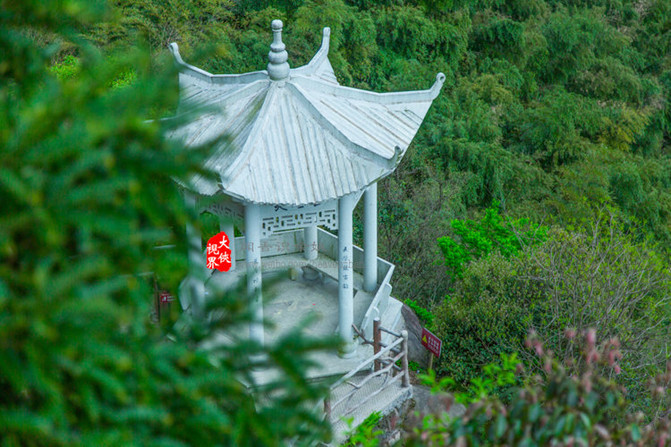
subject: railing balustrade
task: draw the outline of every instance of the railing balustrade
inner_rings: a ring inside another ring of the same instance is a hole
[[[324,415],[330,421],[333,414],[338,414],[342,418],[352,413],[390,386],[400,380],[403,387],[409,387],[408,354],[408,334],[405,330],[398,334],[381,327],[379,317],[374,322],[374,336],[372,341],[366,339],[363,333],[353,324],[353,328],[364,341],[363,343],[372,345],[374,349],[374,355],[364,361],[355,368],[332,385],[329,396],[324,400]],[[381,378],[381,382],[375,391],[367,395],[362,399],[354,399],[358,392],[367,384],[377,378]],[[331,396],[335,390],[344,384],[349,385],[352,389],[335,399]],[[381,331],[392,334],[396,339],[386,346],[381,341]],[[358,375],[367,368],[372,366],[371,372],[355,380]],[[401,366],[396,365],[400,360]]]

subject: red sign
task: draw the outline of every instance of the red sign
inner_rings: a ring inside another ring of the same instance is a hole
[[[421,343],[426,349],[432,353],[437,357],[439,357],[441,352],[442,345],[442,341],[437,337],[425,328],[422,328]]]
[[[208,269],[216,269],[223,272],[227,271],[232,267],[231,257],[230,240],[225,232],[221,232],[209,239],[207,244],[206,259],[206,265]]]
[[[159,300],[161,304],[173,302],[175,299],[173,295],[166,291],[161,291],[159,295]]]

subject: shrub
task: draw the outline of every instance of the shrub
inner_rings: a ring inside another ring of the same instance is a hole
[[[554,228],[547,233],[547,241],[541,245],[524,247],[518,256],[510,258],[497,254],[470,263],[449,298],[434,310],[436,333],[444,342],[438,373],[452,377],[459,383],[465,384],[478,375],[481,367],[495,360],[501,353],[520,352],[527,332],[533,328],[540,333],[558,358],[571,358],[574,347],[555,335],[571,327],[583,330],[593,326],[606,337],[619,337],[626,359],[619,381],[630,385],[631,402],[646,409],[644,384],[666,360],[665,347],[670,335],[671,276],[666,259],[657,252],[654,245],[636,239],[636,229],[625,228],[610,210],[600,210],[594,221],[571,231]],[[536,369],[535,359],[522,353],[522,360]]]
[[[356,429],[350,430],[347,441],[343,445],[343,447],[376,447],[380,445],[379,436],[383,434],[382,431],[376,428],[382,419],[382,416],[380,412],[375,411],[368,416]],[[351,425],[353,418],[348,419],[348,425]]]
[[[507,258],[516,255],[523,246],[542,242],[545,238],[546,228],[535,224],[531,224],[527,219],[507,220],[497,212],[499,203],[495,202],[490,208],[486,209],[483,217],[478,221],[468,219],[464,220],[452,220],[451,226],[456,238],[445,236],[438,239],[438,245],[444,257],[444,264],[447,268],[448,274],[454,279],[462,278],[465,268],[471,261],[489,256],[493,251]]]
[[[525,261],[517,258],[507,259],[495,252],[487,258],[474,261],[468,266],[462,279],[455,284],[455,290],[439,305],[433,309],[435,316],[435,333],[443,341],[442,354],[437,368],[439,375],[449,375],[460,384],[467,384],[472,379],[480,375],[482,367],[497,359],[502,354],[510,354],[519,350],[533,321],[534,309],[532,303],[538,300],[532,295],[539,293],[530,289],[535,284],[519,281],[516,274],[516,268]]]
[[[596,331],[588,330],[582,343],[575,343],[575,332],[567,331],[566,339],[579,354],[564,365],[555,358],[533,334],[527,341],[527,346],[533,349],[544,371],[516,392],[510,404],[504,404],[495,396],[484,396],[470,405],[463,416],[452,418],[444,414],[428,413],[416,422],[403,441],[406,446],[485,445],[518,445],[599,446],[621,445],[625,446],[666,445],[670,435],[671,425],[668,414],[646,424],[642,414],[629,412],[625,397],[627,392],[608,376],[619,373],[622,356],[617,339],[609,339],[600,345],[596,344]],[[650,386],[656,401],[668,403],[668,387],[671,382],[671,363],[665,373],[657,376]],[[446,395],[446,411],[453,405],[454,398]]]
[[[465,388],[460,386],[452,377],[444,377],[438,380],[434,370],[429,370],[427,373],[420,376],[421,380],[432,387],[432,392],[435,392],[447,390],[452,392],[457,403],[464,404],[470,404],[493,395],[509,394],[513,386],[518,383],[515,373],[519,370],[519,365],[516,353],[508,355],[502,353],[498,362],[490,363],[483,368],[482,375],[471,379],[469,384]]]
[[[66,55],[62,61],[55,64],[49,67],[48,71],[57,77],[58,79],[65,80],[73,78],[77,73],[79,69],[79,60],[75,57],[71,55]]]
[[[428,329],[432,329],[435,317],[433,313],[421,306],[411,299],[407,299],[403,302],[414,311],[418,317],[424,324]]]

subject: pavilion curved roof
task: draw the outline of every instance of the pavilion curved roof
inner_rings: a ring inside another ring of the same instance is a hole
[[[392,172],[408,148],[433,100],[440,92],[445,76],[440,72],[429,90],[392,93],[376,93],[342,86],[338,83],[328,58],[330,29],[324,28],[321,48],[307,65],[293,69],[289,68],[281,37],[281,22],[273,21],[274,39],[269,56],[268,70],[236,75],[214,75],[183,62],[175,42],[170,47],[180,68],[179,78],[181,102],[213,106],[222,112],[208,112],[173,133],[171,137],[182,139],[187,146],[205,143],[225,134],[229,137],[219,145],[206,163],[206,168],[214,170],[221,180],[217,183],[198,175],[192,179],[191,188],[202,195],[211,195],[221,192],[243,201],[262,204],[299,205],[318,203],[358,191]]]

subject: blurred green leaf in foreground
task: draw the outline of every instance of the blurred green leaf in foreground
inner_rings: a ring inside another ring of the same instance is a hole
[[[151,323],[152,285],[145,272],[160,272],[163,287],[175,292],[187,270],[184,229],[188,220],[197,225],[196,216],[186,210],[174,179],[186,179],[199,170],[208,148],[185,149],[162,138],[171,127],[181,124],[177,119],[147,121],[158,110],[169,110],[176,100],[176,71],[153,69],[173,64],[153,61],[142,44],[118,54],[102,54],[81,37],[80,30],[115,20],[105,2],[27,0],[0,4],[0,286],[0,445],[278,445],[298,435],[303,440],[329,435],[327,426],[311,412],[310,402],[316,402],[325,390],[307,383],[303,375],[308,364],[304,353],[323,347],[326,343],[289,336],[266,349],[265,362],[285,373],[253,399],[240,380],[254,383],[247,354],[262,350],[241,338],[226,346],[204,351],[202,341],[214,331],[224,329],[246,335],[246,310],[244,294],[227,294],[215,302],[225,317],[205,322],[190,321],[182,314],[180,324],[162,328]],[[49,68],[63,46],[76,55],[76,65],[71,58],[67,75]],[[163,244],[175,244],[175,250],[154,250]]]

